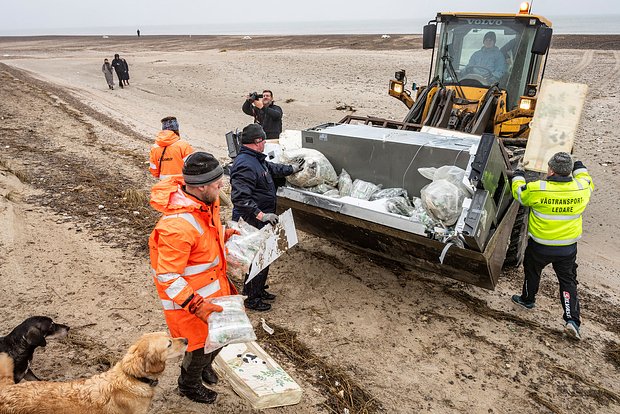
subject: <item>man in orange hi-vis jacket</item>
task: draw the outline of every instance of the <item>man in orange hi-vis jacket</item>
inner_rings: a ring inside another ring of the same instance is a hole
[[[192,146],[187,141],[180,139],[178,120],[174,117],[166,117],[161,120],[163,130],[158,133],[155,143],[151,149],[150,154],[150,166],[149,171],[155,178],[164,179],[173,176],[181,176],[184,160],[187,156],[193,152]]]
[[[203,152],[196,152],[187,157],[183,167],[182,176],[163,180],[152,187],[150,204],[163,214],[150,236],[149,247],[153,277],[164,311],[166,322],[173,337],[184,337],[188,339],[188,347],[183,360],[178,384],[180,393],[194,401],[202,403],[213,403],[217,396],[216,392],[205,387],[201,381],[215,385],[218,378],[210,365],[219,351],[208,354],[204,353],[205,342],[208,335],[208,317],[212,311],[221,312],[222,307],[206,302],[206,298],[236,294],[236,289],[226,276],[225,241],[237,231],[229,229],[224,233],[220,218],[219,190],[222,186],[223,169],[213,155]]]

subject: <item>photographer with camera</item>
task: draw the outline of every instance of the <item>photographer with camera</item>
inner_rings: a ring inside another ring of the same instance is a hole
[[[272,91],[265,89],[261,95],[256,92],[249,93],[242,107],[244,113],[254,117],[254,122],[262,126],[266,134],[267,139],[278,139],[282,129],[282,118],[283,112],[281,108],[274,104]]]

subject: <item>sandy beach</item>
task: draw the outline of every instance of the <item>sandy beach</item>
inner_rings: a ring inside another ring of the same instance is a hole
[[[32,369],[43,379],[62,380],[88,376],[107,369],[142,332],[166,329],[150,274],[146,241],[158,215],[143,202],[131,200],[128,193],[145,194],[154,183],[148,172],[148,153],[163,116],[177,115],[183,136],[197,149],[209,151],[226,161],[225,132],[246,126],[252,119],[240,111],[246,93],[271,88],[276,102],[284,109],[284,129],[302,129],[337,121],[354,110],[356,114],[402,119],[408,108],[387,95],[388,82],[396,70],[406,69],[409,81],[426,85],[431,52],[422,50],[420,35],[397,35],[385,40],[377,36],[305,36],[241,38],[237,36],[66,37],[0,38],[0,271],[4,293],[0,333],[6,332],[28,316],[44,313],[73,328],[70,338],[37,351]],[[554,38],[545,73],[546,78],[588,84],[589,90],[574,150],[593,175],[597,188],[584,217],[584,234],[578,254],[583,342],[568,341],[563,335],[556,279],[551,267],[545,270],[537,305],[532,312],[513,307],[509,296],[520,291],[523,270],[505,271],[495,291],[488,291],[428,273],[385,263],[306,234],[300,234],[300,243],[272,266],[270,285],[278,297],[272,312],[249,315],[260,332],[260,317],[287,334],[298,353],[288,352],[262,332],[259,341],[305,389],[300,405],[269,410],[275,413],[376,413],[616,413],[620,412],[620,256],[620,209],[618,205],[620,148],[615,134],[620,128],[620,36],[561,36]],[[252,408],[223,381],[214,388],[221,394],[216,405],[206,409],[179,396],[175,390],[179,366],[174,362],[160,383],[151,413],[250,413]],[[130,63],[130,86],[109,91],[101,71],[104,56],[110,59],[118,52]],[[230,220],[230,209],[224,209],[222,221]]]

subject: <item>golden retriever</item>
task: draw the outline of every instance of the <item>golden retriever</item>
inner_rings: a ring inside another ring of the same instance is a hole
[[[153,397],[157,379],[164,372],[166,360],[183,354],[187,347],[187,338],[172,338],[164,332],[144,334],[136,343],[131,346],[123,359],[108,371],[90,378],[67,382],[30,382],[13,384],[13,361],[7,354],[0,354],[0,414],[138,414],[147,413]]]

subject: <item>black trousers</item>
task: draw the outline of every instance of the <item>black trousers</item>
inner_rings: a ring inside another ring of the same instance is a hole
[[[265,289],[267,279],[269,270],[269,266],[260,272],[248,283],[244,283],[243,291],[242,294],[248,297],[248,301],[256,300],[262,297],[262,293]],[[248,274],[245,279],[247,281]]]
[[[186,352],[183,359],[181,367],[181,374],[178,380],[179,386],[185,389],[192,388],[198,388],[202,386],[202,371],[208,366],[210,366],[215,358],[221,350],[221,348],[216,350],[206,355],[203,348],[200,348],[191,352]]]
[[[119,81],[119,86],[121,87],[123,86],[123,82],[121,78],[122,77],[122,73],[118,71],[115,69],[116,74]]]
[[[536,247],[529,243],[526,249],[523,263],[525,275],[524,283],[521,297],[523,301],[530,302],[534,302],[536,294],[538,293],[542,270],[547,264],[552,264],[554,270],[559,282],[559,294],[560,302],[564,312],[563,316],[565,321],[573,320],[578,326],[580,325],[579,308],[579,303],[577,293],[577,277],[576,250],[572,253],[568,255],[558,256],[554,256],[542,253]]]

